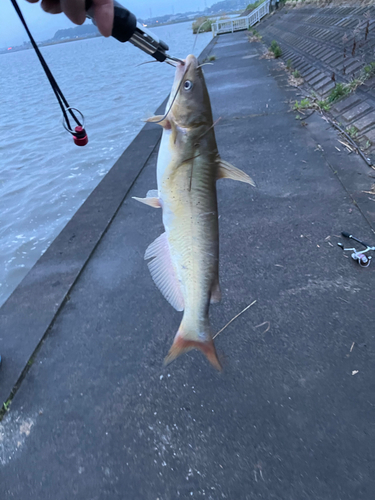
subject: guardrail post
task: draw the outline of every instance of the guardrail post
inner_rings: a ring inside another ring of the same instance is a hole
[[[248,28],[252,26],[258,22],[266,15],[270,12],[270,0],[266,0],[257,8],[247,16],[237,18],[233,20],[227,21],[221,23],[217,22],[212,25],[212,31],[214,37],[221,33],[226,33]]]

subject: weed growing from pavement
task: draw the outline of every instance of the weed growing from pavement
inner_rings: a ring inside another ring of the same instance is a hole
[[[256,41],[260,41],[262,40],[262,36],[260,34],[256,29],[249,27],[248,29],[251,33],[251,35],[249,37],[249,41],[252,42]]]
[[[2,420],[4,416],[9,410],[9,408],[11,404],[11,399],[8,399],[7,401],[3,403],[2,407],[0,407],[0,421]]]
[[[346,128],[346,133],[353,139],[355,139],[356,138],[358,133],[358,129],[354,126],[353,126]]]
[[[326,100],[330,103],[333,103],[344,97],[350,93],[350,90],[347,85],[346,85],[342,83],[337,83],[330,93]]]
[[[274,39],[271,43],[270,49],[269,50],[274,53],[275,58],[277,58],[281,57],[282,53],[282,51],[280,47]]]
[[[297,100],[293,106],[293,110],[298,111],[310,109],[317,109],[321,110],[326,111],[326,112],[330,110],[330,104],[325,100],[319,100],[315,98],[317,97],[307,97],[298,102]]]
[[[310,108],[312,104],[312,102],[307,98],[303,99],[300,102],[296,101],[293,107],[294,110],[298,111]]]
[[[362,75],[364,76],[366,80],[375,76],[375,62],[371,62],[371,63],[365,66],[362,71]]]
[[[329,103],[324,100],[319,100],[318,99],[317,104],[323,111],[329,111],[331,106],[330,105]]]

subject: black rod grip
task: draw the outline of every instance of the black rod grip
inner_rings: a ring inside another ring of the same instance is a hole
[[[372,246],[360,240],[349,233],[347,232],[341,232],[342,236],[349,238],[359,243],[365,247],[370,247]]]
[[[121,42],[127,42],[133,35],[136,29],[137,23],[136,17],[128,10],[116,1],[114,1],[114,22],[112,32],[112,36]],[[92,6],[92,0],[86,0],[85,7],[87,12]],[[93,23],[96,24],[95,20],[92,16]]]

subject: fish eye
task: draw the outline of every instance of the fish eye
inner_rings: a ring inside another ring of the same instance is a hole
[[[186,80],[184,83],[184,89],[188,91],[192,89],[193,85],[193,84],[190,80]]]

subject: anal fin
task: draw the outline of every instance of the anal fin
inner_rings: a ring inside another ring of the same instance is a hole
[[[211,294],[210,302],[213,303],[217,303],[221,301],[222,296],[220,287],[219,280],[217,279],[212,287]]]
[[[238,181],[247,183],[255,187],[255,183],[248,174],[239,169],[235,167],[229,163],[220,158],[217,160],[218,166],[218,173],[217,178],[219,179],[226,178]]]
[[[148,264],[151,275],[154,282],[168,302],[178,311],[184,310],[184,301],[180,283],[177,274],[173,265],[166,233],[162,233],[153,243],[150,244],[145,253],[144,260],[153,259]]]

